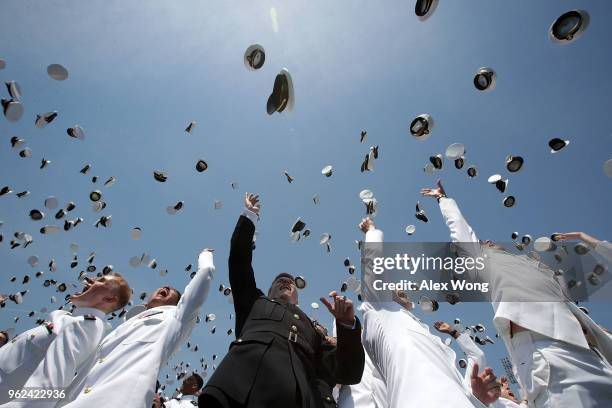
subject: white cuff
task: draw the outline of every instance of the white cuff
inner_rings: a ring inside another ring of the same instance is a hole
[[[198,258],[198,268],[201,269],[208,267],[214,267],[213,258],[213,252],[211,251],[203,250],[200,254]]]
[[[247,209],[244,209],[243,213],[241,214],[248,218],[252,221],[254,225],[256,225],[259,218],[257,214]]]
[[[366,242],[383,242],[384,240],[384,235],[382,231],[378,229],[371,229],[366,232],[365,239]]]

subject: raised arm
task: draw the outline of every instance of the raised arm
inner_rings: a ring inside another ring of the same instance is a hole
[[[478,239],[476,235],[461,213],[457,204],[454,199],[448,198],[440,180],[437,180],[437,188],[432,189],[426,188],[421,189],[421,194],[426,197],[437,198],[443,218],[450,231],[450,237],[453,242],[478,242]]]
[[[607,241],[599,240],[583,232],[569,232],[567,233],[556,233],[553,235],[556,240],[563,241],[567,241],[580,240],[587,244],[591,248],[608,262],[612,264],[612,243]]]
[[[189,323],[194,322],[203,303],[207,298],[211,283],[213,279],[213,274],[215,269],[213,261],[213,250],[209,249],[204,249],[200,254],[198,258],[198,270],[193,278],[186,287],[184,293],[178,303],[176,313],[176,318],[182,323],[182,327]]]
[[[486,367],[486,358],[484,352],[476,344],[470,337],[468,333],[464,332],[465,333],[458,334],[456,338],[457,343],[465,354],[467,358],[467,362],[466,373],[464,377],[464,383],[466,387],[470,387],[470,375],[472,368],[475,364],[481,367]]]
[[[375,258],[383,257],[383,246],[384,236],[383,231],[377,229],[372,219],[368,217],[362,220],[358,227],[361,231],[365,233],[365,244],[362,251],[362,278],[365,284],[361,288],[363,296],[363,300],[372,303],[376,302],[391,301],[390,296],[385,296],[384,292],[373,290],[375,280],[380,279],[381,275],[375,274],[373,270],[373,263]]]
[[[433,324],[434,328],[439,332],[447,334],[454,338],[462,350],[466,354],[467,360],[467,366],[464,378],[464,384],[466,389],[470,390],[471,384],[471,377],[472,367],[476,364],[480,367],[486,367],[486,361],[484,352],[475,343],[466,332],[460,333],[449,324],[445,322],[438,321]]]
[[[229,281],[232,288],[236,318],[236,335],[239,335],[239,331],[250,311],[252,305],[259,295],[256,285],[252,264],[253,238],[260,208],[259,205],[259,195],[253,194],[245,193],[245,209],[237,223],[231,238],[231,243],[229,259]]]

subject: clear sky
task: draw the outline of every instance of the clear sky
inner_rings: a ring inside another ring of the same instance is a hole
[[[389,241],[444,241],[449,237],[434,200],[420,200],[431,221],[426,225],[413,218],[420,187],[432,186],[439,175],[480,237],[507,242],[512,231],[537,237],[564,230],[583,230],[601,239],[610,239],[611,180],[602,173],[603,162],[612,157],[612,92],[610,47],[612,3],[587,2],[591,25],[580,39],[568,45],[553,44],[547,37],[549,25],[563,12],[585,6],[585,2],[562,0],[504,2],[474,1],[442,1],[431,18],[421,23],[414,14],[414,1],[368,2],[192,1],[6,1],[2,2],[0,17],[0,57],[7,62],[0,81],[15,80],[21,85],[25,114],[19,123],[0,120],[0,186],[9,185],[13,191],[31,190],[30,197],[0,196],[0,232],[6,237],[0,245],[1,292],[31,291],[19,307],[9,302],[0,312],[0,327],[31,328],[35,319],[25,314],[49,306],[50,296],[63,297],[34,277],[36,271],[45,270],[44,277],[74,283],[90,252],[95,250],[98,269],[110,263],[127,277],[137,296],[167,283],[183,289],[190,277],[184,270],[204,247],[215,248],[216,271],[214,285],[201,313],[217,313],[216,334],[209,333],[213,323],[196,325],[190,341],[199,345],[199,353],[182,350],[170,362],[221,359],[233,337],[225,334],[233,308],[215,288],[226,282],[230,234],[242,208],[244,191],[259,192],[263,201],[254,265],[259,286],[265,290],[277,272],[288,271],[306,278],[309,286],[300,293],[300,304],[317,319],[331,324],[327,310],[312,311],[309,305],[349,277],[342,261],[348,256],[358,265],[359,253],[353,241],[362,237],[356,226],[366,211],[357,194],[366,187],[374,191],[380,206],[376,221]],[[285,66],[293,74],[296,111],[268,116],[264,108],[277,72]],[[478,166],[479,176],[473,180],[446,161],[444,170],[432,176],[422,172],[430,154],[442,153],[453,141],[466,144],[466,163]],[[53,224],[55,211],[43,210],[43,200],[51,195],[78,206],[69,216],[86,219],[76,230],[43,236],[37,231],[45,223]],[[461,319],[469,324],[484,323],[494,337],[489,304],[442,305],[438,314],[420,315],[425,321]],[[526,158],[522,172],[510,175],[509,192],[518,198],[514,209],[503,208],[501,194],[485,181],[492,173],[506,174],[503,163],[508,153]],[[431,113],[436,125],[429,140],[420,143],[410,136],[409,124],[417,114]],[[471,81],[477,69],[486,65],[497,70],[497,88],[488,94],[476,91]],[[266,49],[266,64],[257,72],[248,71],[241,62],[245,49],[256,42]],[[289,228],[298,216],[313,230],[310,239],[296,243],[289,241]],[[10,250],[8,242],[15,231],[29,232],[36,240],[29,248]],[[381,146],[373,173],[359,173],[360,163],[371,145]],[[129,258],[146,252],[158,260],[158,270],[129,267]],[[612,326],[608,303],[589,304],[592,318],[606,326]],[[25,139],[34,156],[21,159],[8,142],[13,135]],[[108,206],[102,213],[93,213],[88,197],[93,189],[101,189]],[[49,79],[46,66],[60,62],[71,72],[66,82]],[[43,130],[34,127],[35,114],[57,109],[59,117]],[[499,359],[506,355],[502,344],[484,347],[491,365],[500,372]],[[551,156],[547,142],[552,136],[572,140],[566,150]],[[87,131],[85,141],[68,138],[65,129],[78,123]],[[332,235],[332,252],[327,254],[317,241],[324,231]],[[112,214],[113,226],[107,229],[93,228],[97,217]],[[31,221],[27,213],[35,207],[49,213],[42,222]],[[175,216],[166,215],[165,206],[184,200],[184,209]],[[72,242],[79,244],[79,268],[70,269]],[[168,172],[164,185],[153,180],[153,169]],[[210,169],[197,174],[194,163],[203,157]],[[335,167],[332,178],[323,177],[320,170],[329,163]],[[130,229],[142,227],[142,240],[131,240]],[[416,233],[409,238],[404,232],[406,224],[416,224]],[[25,260],[35,254],[42,260],[34,269]],[[51,274],[45,267],[53,257],[59,269]],[[183,132],[190,120],[198,122],[192,134]],[[118,181],[108,189],[101,184],[112,175]],[[93,166],[87,177],[78,172],[87,162]],[[38,169],[42,157],[53,161],[47,169]],[[360,130],[368,130],[368,140],[359,144]],[[290,185],[282,174],[285,169],[296,179]],[[28,285],[20,285],[24,273],[33,277]],[[222,209],[213,209],[214,199],[223,201]],[[320,194],[320,205],[314,205],[312,195]],[[170,271],[164,278],[157,272],[164,267]]]

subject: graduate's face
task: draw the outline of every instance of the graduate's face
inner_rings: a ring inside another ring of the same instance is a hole
[[[8,341],[8,337],[4,332],[0,332],[0,347],[4,346]]]
[[[102,310],[106,310],[116,303],[118,298],[115,292],[118,284],[115,282],[118,278],[114,276],[102,276],[94,280],[87,278],[84,279],[84,286],[81,292],[71,295],[70,299],[73,304],[79,307],[89,307],[98,308]]]
[[[146,305],[147,308],[151,308],[159,306],[170,305],[177,305],[179,300],[179,296],[177,292],[172,287],[168,286],[163,286],[165,287],[158,288],[151,296]]]
[[[297,288],[294,281],[287,277],[280,277],[274,281],[272,286],[270,290],[270,298],[275,299],[281,299],[288,303],[297,304],[298,302],[298,297]]]

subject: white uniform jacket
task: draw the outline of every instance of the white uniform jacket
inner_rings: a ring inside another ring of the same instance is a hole
[[[207,296],[214,271],[212,252],[204,251],[199,256],[197,273],[187,286],[178,304],[152,308],[144,311],[123,323],[105,337],[90,362],[88,369],[79,372],[73,386],[67,392],[69,398],[58,405],[72,408],[83,407],[116,407],[149,408],[153,400],[156,382],[161,367],[178,349],[181,344],[185,342],[194,327],[199,310]]]
[[[386,398],[388,407],[393,408],[418,406],[423,407],[441,407],[452,406],[458,408],[485,407],[471,392],[471,388],[465,387],[462,376],[456,367],[456,356],[454,350],[443,343],[439,337],[432,334],[427,325],[421,322],[409,311],[394,302],[378,301],[383,297],[372,290],[372,281],[376,277],[371,273],[364,275],[365,287],[362,283],[362,290],[368,296],[360,306],[364,322],[362,336],[364,346],[386,385]],[[383,234],[381,230],[374,229],[366,232],[366,244],[364,254],[365,262],[380,255],[382,248]]]
[[[8,389],[19,390],[25,387],[58,388],[67,387],[73,379],[76,368],[85,361],[93,352],[110,326],[105,319],[105,315],[102,311],[92,308],[76,308],[73,313],[61,310],[51,312],[48,321],[53,325],[52,330],[43,325],[34,328],[22,333],[14,338],[6,345],[0,349],[0,405],[8,402]],[[34,403],[38,407],[53,406],[55,403],[46,403],[41,400],[31,400],[1,406],[12,407],[24,407]]]

